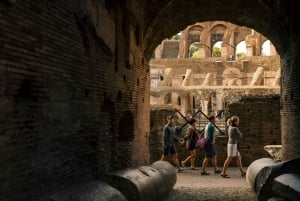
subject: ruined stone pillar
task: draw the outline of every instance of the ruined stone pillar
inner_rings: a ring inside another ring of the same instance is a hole
[[[228,45],[226,45],[222,44],[221,51],[221,57],[223,58],[227,58],[229,56],[228,49],[229,49]]]
[[[233,56],[235,55],[235,51],[234,38],[234,30],[230,36],[229,43],[231,47],[229,53],[230,60],[233,60]]]
[[[212,80],[212,73],[207,73],[207,74],[203,83],[202,82],[202,86],[211,86]]]
[[[191,69],[187,69],[185,75],[185,76],[182,82],[181,86],[188,86],[189,85],[189,81],[192,74],[191,72],[193,71]]]
[[[211,48],[209,44],[210,44],[210,34],[209,29],[204,29],[201,34],[200,39],[200,46],[199,48],[200,58],[204,58],[211,57]]]
[[[262,67],[258,67],[256,71],[253,75],[253,78],[250,84],[250,86],[259,85],[261,85],[261,82],[263,78],[264,72],[264,68]]]
[[[199,50],[199,54],[200,58],[206,58],[207,56],[206,52],[206,48],[204,47],[200,47]]]
[[[223,84],[223,69],[224,71],[223,62],[221,61],[217,61],[215,62],[216,70],[216,86],[222,86]]]
[[[247,56],[255,56],[256,54],[256,39],[254,35],[254,31],[252,31],[251,35],[246,36],[246,41],[245,39],[246,45]]]
[[[216,110],[219,111],[224,109],[223,97],[223,93],[219,91],[220,92],[216,92]]]

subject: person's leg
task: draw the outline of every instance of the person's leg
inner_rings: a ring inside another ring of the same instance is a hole
[[[178,170],[181,170],[180,167],[179,163],[178,154],[176,153],[172,155],[173,157],[173,159],[174,163]]]
[[[218,168],[217,163],[217,155],[215,149],[215,148],[213,145],[211,150],[210,157],[211,155],[212,164],[214,168],[214,172],[217,174],[219,174],[221,172]]]
[[[242,176],[245,176],[246,174],[244,170],[243,169],[242,163],[241,156],[239,153],[237,156],[237,166],[238,166]]]
[[[221,173],[222,176],[227,174],[226,173],[228,167],[231,162],[233,157],[229,156],[228,156],[225,161],[223,167],[223,169]]]
[[[191,152],[190,154],[185,160],[181,161],[181,165],[184,167],[185,167],[185,163],[189,160],[191,160],[192,154],[191,156]]]
[[[210,174],[206,172],[205,169],[208,163],[208,159],[209,158],[205,157],[202,163],[202,168],[201,175],[208,175]]]
[[[217,163],[216,154],[215,156],[211,158],[212,164],[214,168],[215,172],[217,169]]]
[[[209,159],[211,159],[212,155],[213,151],[212,153],[213,149],[212,151],[212,146],[209,146],[205,151],[205,157],[202,163],[202,168],[201,175],[209,175],[209,173],[206,173],[205,169],[208,163]]]
[[[179,162],[178,155],[175,147],[173,145],[170,149],[170,152],[172,156],[174,163],[178,170],[178,172],[181,172],[182,170],[180,167]]]
[[[161,161],[164,161],[169,154],[170,152],[170,148],[166,146],[163,146],[162,151],[163,149],[162,158],[161,156]]]
[[[195,169],[195,165],[196,153],[196,149],[192,150],[191,151],[191,169]]]
[[[217,163],[217,157],[215,154],[215,156],[211,158],[214,169],[214,171],[217,175],[218,174],[221,172],[218,168]]]

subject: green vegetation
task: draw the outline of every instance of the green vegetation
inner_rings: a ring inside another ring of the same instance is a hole
[[[212,56],[215,57],[221,57],[221,49],[218,47],[214,47],[213,49]]]
[[[200,51],[199,53],[200,42],[195,42],[191,44],[189,48],[189,52],[190,58],[200,58]]]
[[[200,58],[200,51],[198,50],[194,52],[191,58]]]
[[[180,40],[181,36],[181,34],[179,33],[171,37],[172,40]]]
[[[245,57],[246,55],[247,54],[243,52],[239,52],[238,54],[237,52],[237,58]]]

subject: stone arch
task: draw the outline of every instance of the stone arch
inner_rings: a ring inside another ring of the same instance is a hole
[[[274,44],[277,49],[279,54],[283,54],[286,50],[288,44],[281,39],[287,37],[287,30],[283,27],[280,19],[275,17],[274,15],[274,11],[267,6],[263,2],[256,0],[249,6],[245,7],[243,1],[239,1],[234,4],[229,0],[222,1],[221,5],[214,4],[216,2],[198,1],[194,0],[187,2],[183,2],[177,1],[164,6],[149,24],[144,36],[144,50],[146,58],[150,58],[154,49],[162,40],[168,36],[178,32],[179,30],[183,30],[187,26],[196,22],[205,21],[222,20],[243,26],[254,28],[257,31],[268,37]],[[174,9],[178,13],[184,13],[189,11],[189,17],[182,19],[182,15],[173,15]],[[258,23],[257,19],[257,13],[261,14]],[[171,21],[177,23],[168,23]],[[202,6],[199,6],[200,2]],[[270,16],[273,16],[271,19]]]
[[[251,29],[247,27],[241,26],[237,26],[234,31],[235,33],[234,40],[235,38],[235,46],[241,42],[244,41],[247,35],[251,34]]]
[[[241,26],[250,27],[254,29],[271,40],[282,60],[282,72],[281,76],[283,80],[282,101],[284,101],[283,106],[283,110],[289,114],[291,112],[287,103],[296,104],[300,108],[300,103],[298,104],[293,101],[296,92],[290,87],[285,89],[284,86],[291,86],[297,84],[294,82],[299,82],[296,76],[299,76],[299,73],[294,73],[288,69],[295,69],[293,66],[300,62],[299,51],[299,45],[291,45],[288,39],[292,39],[300,44],[296,31],[295,24],[288,24],[295,20],[299,14],[292,8],[296,6],[296,1],[282,3],[283,8],[275,7],[272,3],[269,4],[264,1],[255,0],[250,4],[245,7],[244,1],[235,1],[233,4],[231,0],[226,0],[217,3],[214,1],[200,1],[192,0],[190,1],[175,1],[165,5],[150,23],[144,37],[145,41],[144,46],[145,58],[149,57],[159,42],[166,36],[176,32],[193,23],[203,21],[222,20],[237,24]],[[290,142],[289,146],[283,146],[283,153],[287,154],[286,158],[292,158],[294,153],[300,156],[300,150],[297,151],[295,141],[299,140],[300,136],[298,137],[294,135],[293,137],[283,138],[283,142]],[[296,123],[300,121],[300,115],[290,114],[295,117],[293,123],[286,117],[281,121],[283,126],[282,133],[291,133],[283,131],[293,130],[296,134],[300,126]],[[188,17],[183,18],[182,15],[177,15],[171,14],[175,11],[179,13],[189,12]],[[287,19],[287,27],[282,23],[282,19]],[[294,30],[291,32],[288,26]],[[291,18],[284,17],[289,15]],[[167,27],[168,23],[172,25]],[[169,23],[171,21],[177,23]]]
[[[223,41],[223,37],[227,29],[227,27],[223,24],[218,24],[216,25],[215,25],[211,28],[210,33],[210,37],[211,43],[210,41],[211,47],[213,47],[215,43],[219,41]]]
[[[204,28],[200,25],[198,24],[194,24],[196,25],[193,25],[187,29],[188,39],[187,39],[189,43],[188,42],[189,46],[192,42],[198,42],[200,41],[201,33],[202,32]]]
[[[178,57],[181,58],[189,58],[190,55],[189,50],[190,45],[195,42],[200,42],[200,38],[203,30],[204,28],[200,23],[196,23],[196,24],[188,26],[183,32],[182,34],[182,38],[180,42],[180,48]]]

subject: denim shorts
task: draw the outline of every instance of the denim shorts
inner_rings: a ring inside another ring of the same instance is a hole
[[[167,156],[171,154],[172,155],[177,153],[176,150],[175,146],[174,145],[172,146],[167,146],[163,145],[163,153],[166,157]]]
[[[217,155],[216,154],[215,148],[213,144],[210,144],[207,148],[206,150],[205,148],[205,158],[212,158]]]

